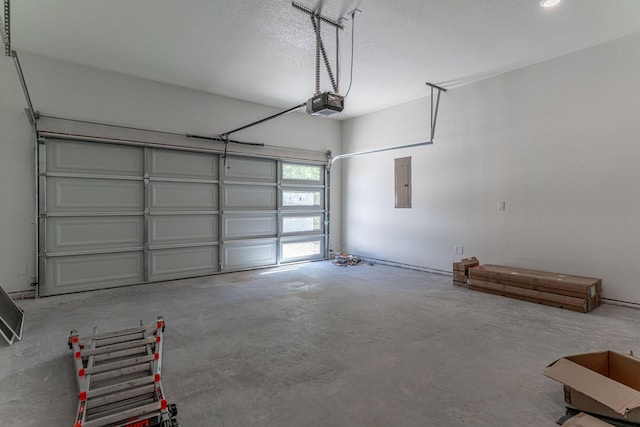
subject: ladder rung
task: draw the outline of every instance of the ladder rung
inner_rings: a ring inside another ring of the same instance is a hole
[[[129,367],[136,365],[140,365],[148,362],[152,362],[155,358],[155,354],[152,354],[144,356],[114,362],[102,364],[97,366],[89,367],[85,369],[85,374],[90,375],[107,372]]]
[[[100,427],[105,425],[114,424],[124,420],[136,417],[144,417],[149,418],[153,416],[161,416],[160,406],[160,402],[154,402],[142,406],[124,411],[97,419],[85,422],[82,427]]]
[[[103,395],[114,393],[124,390],[148,384],[155,384],[155,376],[153,375],[132,380],[129,380],[119,383],[103,387],[92,389],[87,392],[87,398],[91,399],[99,397]]]
[[[155,393],[151,393],[149,394],[135,397],[128,400],[121,401],[101,406],[87,412],[87,420],[93,420],[109,416],[114,414],[132,409],[155,402]]]
[[[153,337],[141,338],[141,339],[123,342],[102,346],[100,346],[93,350],[89,349],[81,350],[81,354],[83,357],[87,357],[91,355],[96,355],[106,353],[113,351],[122,350],[135,347],[143,346],[156,343],[156,336],[151,336]]]
[[[147,364],[136,365],[121,369],[117,370],[94,374],[90,377],[92,382],[98,382],[114,378],[121,377],[132,374],[147,371],[151,372],[151,363],[145,363]]]
[[[148,354],[146,345],[142,347],[137,347],[113,352],[94,356],[94,362],[103,362],[114,359],[119,358],[135,355]]]
[[[101,340],[106,338],[127,335],[135,333],[140,333],[152,329],[156,329],[156,324],[154,323],[153,325],[141,326],[138,327],[125,329],[117,331],[106,332],[98,334],[85,336],[81,336],[77,339],[80,341],[89,341],[95,339]]]
[[[139,339],[142,339],[146,337],[146,335],[142,330],[141,332],[125,335],[121,335],[113,337],[109,337],[98,340],[93,340],[97,343],[96,348],[98,348],[113,344],[122,343]]]
[[[117,402],[119,402],[152,393],[155,391],[155,384],[146,384],[136,388],[121,391],[101,396],[88,400],[88,410]]]

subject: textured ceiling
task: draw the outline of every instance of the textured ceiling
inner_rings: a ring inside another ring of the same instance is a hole
[[[153,80],[287,109],[309,98],[314,93],[315,44],[311,21],[307,15],[293,8],[290,0],[14,0],[11,4],[12,47],[19,52],[25,51]],[[425,96],[427,81],[451,86],[535,63],[640,31],[640,0],[565,0],[555,9],[542,9],[536,0],[298,0],[302,4],[335,20],[357,7],[363,12],[356,14],[353,83],[342,118],[352,117]],[[342,65],[340,89],[343,94],[348,86],[352,31],[350,18],[340,33]],[[329,56],[335,63],[335,30],[324,24],[322,31]],[[322,68],[322,91],[331,89],[328,76]]]

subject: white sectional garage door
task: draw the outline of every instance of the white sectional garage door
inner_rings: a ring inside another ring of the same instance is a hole
[[[40,146],[39,183],[39,213],[40,217],[39,258],[40,294],[49,295],[182,278],[275,265],[285,262],[326,258],[325,203],[328,189],[325,185],[324,166],[287,163],[280,160],[243,157],[227,157],[226,161],[215,154],[135,146],[47,138]]]

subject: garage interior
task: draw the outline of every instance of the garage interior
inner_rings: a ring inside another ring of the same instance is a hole
[[[638,354],[640,290],[635,269],[640,230],[635,213],[640,210],[637,106],[640,100],[640,2],[630,1],[563,0],[549,8],[540,1],[411,1],[395,4],[378,0],[210,1],[116,3],[95,1],[4,1],[2,36],[6,56],[0,57],[0,285],[25,313],[22,340],[0,345],[0,413],[10,426],[73,425],[78,404],[73,358],[67,344],[70,331],[118,330],[163,316],[166,322],[161,382],[182,426],[223,426],[554,425],[566,413],[563,386],[542,375],[547,365],[565,356],[610,350]],[[602,305],[586,314],[452,286],[452,264],[471,255],[486,263],[602,279]],[[344,107],[326,104],[320,112],[311,101],[326,93],[343,98]],[[363,261],[348,267],[333,262],[338,252],[354,255]]]

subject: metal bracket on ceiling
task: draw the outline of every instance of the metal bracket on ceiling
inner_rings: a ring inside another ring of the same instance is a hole
[[[343,31],[344,27],[341,22],[342,18],[337,21],[317,13],[303,5],[300,4],[294,1],[291,5],[296,9],[310,15],[315,18],[333,26]]]
[[[431,111],[430,116],[431,122],[430,127],[431,131],[430,134],[430,139],[432,143],[435,135],[435,131],[439,106],[440,99],[440,95],[442,91],[446,92],[447,90],[441,87],[431,83],[426,82],[426,85],[430,87],[431,91]],[[434,91],[437,90],[437,99],[435,103],[435,111],[434,108]]]
[[[337,160],[371,154],[421,146],[428,145],[432,145],[435,133],[436,124],[441,92],[446,92],[447,90],[440,86],[428,82],[425,84],[431,88],[431,108],[430,117],[431,121],[430,130],[430,140],[422,142],[415,143],[397,146],[388,147],[357,152],[341,154],[329,160],[327,166],[329,170]],[[437,97],[434,104],[434,94],[437,90]]]
[[[5,56],[11,56],[10,30],[10,0],[4,0],[4,21],[0,17],[0,30],[3,43],[5,47]]]

